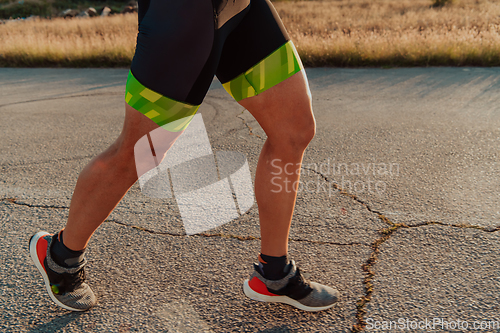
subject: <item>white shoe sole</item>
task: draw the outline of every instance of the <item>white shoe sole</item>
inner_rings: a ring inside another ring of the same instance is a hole
[[[87,311],[84,309],[76,309],[68,306],[60,302],[54,295],[51,289],[50,282],[45,270],[42,265],[38,259],[37,251],[36,249],[36,245],[39,239],[47,235],[51,235],[49,233],[41,231],[34,235],[31,240],[29,245],[30,253],[32,259],[35,265],[41,274],[43,278],[45,285],[47,291],[51,299],[59,306],[65,309],[72,311]]]
[[[249,285],[249,281],[248,279],[243,282],[243,288],[245,295],[251,299],[258,301],[267,302],[275,302],[284,303],[305,311],[312,312],[320,311],[328,309],[335,305],[335,303],[330,305],[319,307],[312,307],[304,305],[297,301],[287,296],[270,296],[261,294],[254,291]]]

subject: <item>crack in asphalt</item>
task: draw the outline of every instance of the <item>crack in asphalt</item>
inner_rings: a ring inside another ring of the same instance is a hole
[[[401,224],[397,224],[391,221],[380,212],[374,209],[367,203],[359,198],[355,195],[346,191],[333,181],[330,181],[326,176],[314,169],[306,168],[301,166],[301,169],[311,171],[322,177],[326,181],[332,184],[333,186],[340,194],[348,197],[360,204],[372,214],[376,214],[379,219],[388,225],[388,227],[378,231],[382,236],[374,241],[370,246],[372,248],[372,252],[366,262],[360,267],[365,274],[363,281],[364,289],[364,296],[356,302],[356,322],[352,328],[352,332],[362,332],[366,325],[364,318],[366,314],[366,304],[371,301],[373,290],[373,279],[375,274],[372,268],[376,264],[379,252],[380,245],[387,241],[394,232],[400,228],[408,226]]]
[[[375,274],[373,267],[377,262],[379,251],[380,253],[379,247],[385,242],[398,230],[402,228],[417,228],[432,225],[437,225],[449,227],[475,229],[490,233],[500,231],[500,227],[492,228],[473,225],[461,224],[456,225],[454,224],[448,224],[437,221],[428,221],[420,223],[416,225],[409,226],[402,223],[394,223],[389,220],[388,221],[393,224],[387,228],[379,230],[379,232],[382,236],[376,240],[371,244],[372,252],[370,256],[362,266],[362,269],[365,273],[365,277],[363,281],[365,288],[365,294],[356,304],[357,311],[356,316],[357,323],[353,325],[352,332],[362,332],[366,325],[364,318],[366,314],[366,304],[371,301],[374,286],[373,281]]]
[[[127,224],[114,219],[107,219],[103,222],[108,222],[145,232],[152,234],[183,237],[188,236],[184,233],[165,232],[153,230],[139,226]],[[193,237],[216,237],[237,239],[241,241],[260,240],[260,237],[248,236],[220,233],[208,233],[204,232],[190,236]],[[298,238],[289,238],[289,241],[298,242],[305,242],[313,244],[328,245],[351,246],[359,245],[364,246],[370,246],[370,244],[359,242],[340,243],[338,242],[320,241],[310,240]],[[32,208],[57,209],[70,209],[66,206],[44,205],[35,205],[19,201],[15,198],[1,198],[0,201],[8,202],[16,205],[29,207]]]
[[[317,171],[313,169],[307,168],[301,166],[301,169],[311,171],[317,174],[323,178],[326,181],[332,184],[333,188],[335,188],[340,194],[351,198],[357,202],[362,205],[371,213],[376,214],[379,219],[386,223],[390,225],[391,225],[395,224],[392,222],[387,218],[380,212],[372,208],[371,207],[370,205],[353,194],[348,192],[340,187],[336,182],[332,181],[331,181],[324,175],[320,172]]]
[[[342,195],[349,197],[366,208],[371,214],[376,214],[379,219],[389,226],[378,231],[382,236],[374,241],[370,246],[372,248],[372,252],[368,259],[361,267],[365,275],[363,282],[365,290],[365,294],[356,304],[357,311],[355,316],[357,321],[352,328],[352,332],[362,332],[366,325],[365,319],[366,311],[366,304],[371,301],[374,286],[373,281],[375,274],[373,267],[377,262],[379,252],[379,247],[391,237],[394,232],[402,228],[417,228],[432,225],[439,225],[448,227],[463,228],[467,228],[479,230],[486,232],[496,232],[500,230],[500,226],[496,227],[487,227],[465,224],[449,224],[438,221],[427,221],[414,225],[409,226],[403,223],[394,223],[380,212],[370,207],[370,205],[353,194],[348,192],[339,186],[334,181],[330,181],[325,175],[313,169],[302,167],[302,169],[312,171],[322,177],[325,181],[330,182],[337,191]]]
[[[230,234],[220,233],[208,233],[205,232],[191,235],[191,237],[203,237],[207,238],[212,237],[228,238],[237,239],[241,241],[247,241],[260,240],[260,237],[250,236],[246,236]],[[109,219],[104,222],[111,222],[123,226],[135,229],[146,232],[152,234],[160,235],[179,236],[188,236],[184,233],[174,233],[157,231],[138,226],[130,225],[113,219]],[[313,244],[329,245],[333,245],[350,246],[357,245],[370,246],[370,244],[359,242],[342,243],[334,242],[322,241],[318,241],[296,238],[289,238],[289,241],[300,242],[305,242]]]
[[[69,209],[69,207],[65,206],[45,205],[38,205],[30,204],[23,202],[17,200],[19,199],[15,198],[0,198],[0,202],[8,202],[17,205],[22,206],[26,206],[31,208],[35,208],[54,209]]]
[[[352,332],[362,332],[366,325],[364,318],[366,314],[366,310],[365,307],[367,303],[371,301],[373,290],[373,279],[375,274],[372,268],[376,264],[379,252],[380,245],[387,241],[394,232],[404,226],[399,224],[395,224],[378,232],[383,235],[371,244],[372,252],[368,259],[361,267],[365,275],[363,282],[365,289],[365,294],[356,304],[357,311],[355,316],[357,322],[353,325]]]
[[[409,228],[414,228],[431,225],[438,225],[450,227],[475,229],[490,233],[500,231],[500,226],[496,227],[487,227],[475,225],[465,224],[449,224],[438,221],[426,221],[421,223],[413,225],[407,226],[404,227]]]
[[[296,238],[291,238],[288,240],[298,242],[304,242],[317,244],[326,245],[336,245],[347,246],[345,245],[352,246],[358,246],[356,245],[365,246],[369,246],[371,245],[363,242],[355,242],[343,243],[324,241],[316,241],[304,239]]]

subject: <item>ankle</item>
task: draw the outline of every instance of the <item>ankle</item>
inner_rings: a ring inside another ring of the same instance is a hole
[[[50,254],[53,260],[59,265],[65,267],[73,267],[81,265],[85,261],[84,255],[85,249],[78,251],[74,251],[65,246],[63,239],[63,229],[57,234],[53,236],[52,243],[50,247]]]
[[[259,260],[259,266],[262,272],[264,277],[269,280],[279,280],[286,276],[288,273],[287,267],[290,261],[287,255],[282,256],[278,257],[270,256],[260,253],[258,258]]]

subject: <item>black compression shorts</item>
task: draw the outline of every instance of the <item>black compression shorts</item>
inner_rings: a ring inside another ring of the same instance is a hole
[[[185,128],[196,112],[208,90],[215,74],[228,92],[238,101],[258,94],[281,82],[299,71],[303,68],[296,51],[272,4],[267,0],[139,0],[139,28],[136,49],[127,81],[125,100],[130,106],[139,111],[169,131],[179,131]]]

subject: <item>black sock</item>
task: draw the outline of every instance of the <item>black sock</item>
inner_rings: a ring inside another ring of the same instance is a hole
[[[66,247],[63,243],[63,233],[62,231],[58,234],[54,235],[50,251],[52,259],[59,265],[66,267],[72,267],[77,266],[84,261],[84,255],[85,249],[80,251],[74,251]]]
[[[269,280],[277,280],[281,279],[289,273],[285,269],[289,262],[287,255],[279,257],[275,257],[261,254],[259,256],[259,266],[261,269],[265,278]]]

